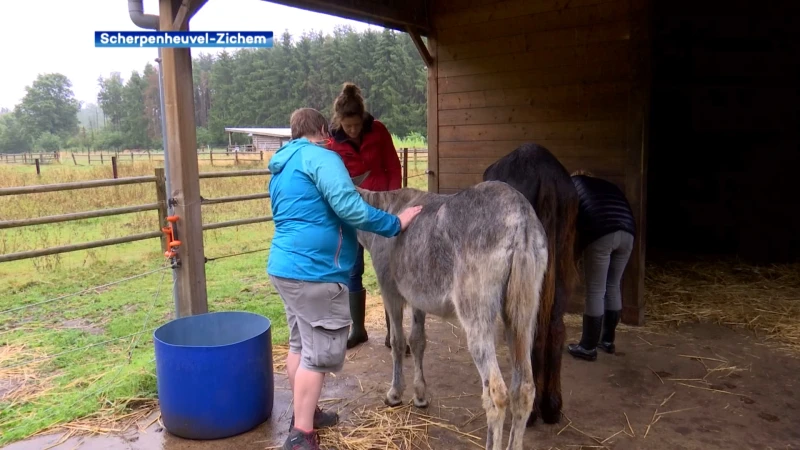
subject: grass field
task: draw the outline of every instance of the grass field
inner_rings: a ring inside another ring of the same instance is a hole
[[[158,238],[145,241],[0,264],[0,446],[79,419],[119,416],[153,402],[156,392],[152,331],[172,318],[173,308],[171,271],[162,269],[165,263]],[[272,319],[274,344],[285,343],[287,336],[282,304],[269,283],[265,270],[273,224],[267,223],[204,232],[205,255],[208,259],[250,251],[258,252],[210,261],[205,267],[210,311],[237,310],[259,313]],[[117,237],[158,230],[156,211],[111,217],[0,230],[0,254]],[[156,202],[155,185],[144,184],[61,192],[0,197],[0,220],[11,220]],[[42,184],[109,178],[108,166],[75,166],[70,163],[46,165],[39,177],[31,165],[0,165],[0,187]],[[201,194],[206,198],[265,192],[269,176],[201,179]],[[266,200],[203,206],[203,223],[269,215],[270,205]],[[157,163],[139,162],[120,165],[120,176],[153,175]],[[409,186],[427,189],[427,178],[419,175],[425,171],[427,160],[409,166]],[[364,283],[373,293],[378,288],[368,260]],[[152,271],[156,272],[109,286],[103,285]],[[264,161],[236,169],[265,167],[268,157]],[[229,169],[200,165],[200,171]],[[79,295],[59,298],[98,286]]]

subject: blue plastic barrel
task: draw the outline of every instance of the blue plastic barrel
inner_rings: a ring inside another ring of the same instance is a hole
[[[157,386],[163,424],[170,433],[183,438],[204,440],[225,438],[249,431],[270,418],[273,409],[274,382],[271,333],[271,321],[263,316],[247,312],[215,312],[176,319],[156,329],[154,335]]]

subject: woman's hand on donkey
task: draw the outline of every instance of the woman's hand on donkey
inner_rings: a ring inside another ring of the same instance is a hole
[[[410,207],[401,212],[398,216],[401,226],[401,230],[405,231],[409,225],[413,220],[422,210],[422,206],[413,206],[415,207]]]

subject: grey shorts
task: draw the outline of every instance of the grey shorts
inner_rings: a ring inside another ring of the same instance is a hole
[[[340,371],[344,363],[346,352],[346,344],[349,328],[352,322],[349,307],[349,292],[346,285],[339,283],[324,283],[282,278],[270,275],[270,279],[284,303],[290,336],[289,351],[301,355],[301,364],[305,369],[323,373]]]

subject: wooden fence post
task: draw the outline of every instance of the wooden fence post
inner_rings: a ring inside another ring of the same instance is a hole
[[[112,156],[111,158],[112,170],[113,178],[116,179],[118,178],[117,157],[118,156]]]
[[[213,150],[211,150],[209,154],[210,156],[210,165],[212,166],[214,165],[213,160]]]
[[[403,148],[403,187],[407,187],[408,179],[408,148]]]
[[[234,152],[235,154],[235,161],[234,165],[238,165],[239,163],[239,152]]]
[[[41,175],[40,170],[40,161],[37,157],[35,160],[36,172],[39,177]]]
[[[164,168],[155,168],[155,179],[156,193],[158,205],[158,212],[159,230],[167,224],[166,219],[168,212],[165,170]],[[167,252],[167,245],[166,236],[162,234],[161,241],[162,252]]]
[[[104,163],[104,156],[102,151],[100,154],[100,160],[102,166]]]

